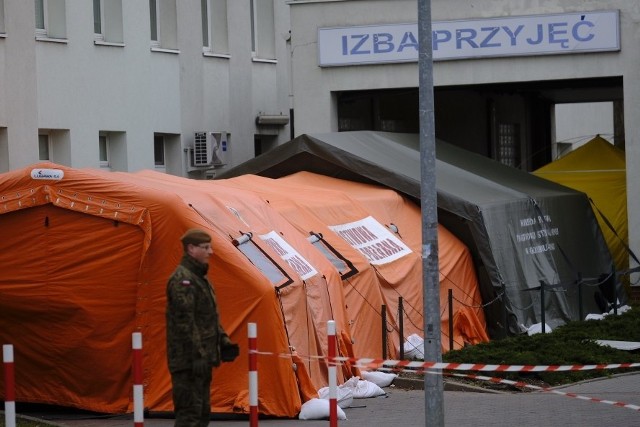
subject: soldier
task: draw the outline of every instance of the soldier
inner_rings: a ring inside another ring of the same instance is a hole
[[[238,345],[231,342],[219,321],[215,292],[207,278],[208,261],[213,252],[210,235],[200,229],[190,229],[181,237],[184,253],[181,261],[169,279],[167,286],[167,308],[166,306],[168,364],[171,375],[176,427],[208,426],[210,419],[210,389],[213,367],[219,366],[220,362],[233,360],[238,352]],[[233,355],[222,360],[221,354],[230,352]]]

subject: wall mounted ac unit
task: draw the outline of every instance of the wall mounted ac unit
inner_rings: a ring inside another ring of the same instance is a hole
[[[228,137],[227,132],[216,132],[209,131],[205,132],[195,132],[194,139],[194,146],[192,154],[192,166],[199,167],[224,166],[226,163],[226,155],[228,147]]]

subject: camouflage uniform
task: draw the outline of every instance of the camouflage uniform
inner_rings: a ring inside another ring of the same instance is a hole
[[[215,294],[207,278],[208,265],[199,262],[186,253],[168,281],[166,318],[167,322],[167,343],[168,363],[172,378],[175,419],[175,425],[179,427],[188,426],[208,426],[210,418],[210,388],[212,377],[212,367],[220,365],[220,348],[231,343],[228,336],[220,325]],[[199,360],[205,362],[205,375],[198,375],[193,372],[194,363]]]

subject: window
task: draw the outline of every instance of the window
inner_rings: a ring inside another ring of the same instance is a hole
[[[36,39],[47,39],[52,42],[52,39],[66,40],[66,19],[65,0],[35,0]]]
[[[307,240],[329,260],[340,274],[343,280],[352,276],[358,272],[354,265],[341,254],[324,239],[321,233],[317,233],[311,232]]]
[[[520,141],[519,134],[519,124],[512,124],[502,123],[498,125],[498,145],[497,149],[498,161],[508,166],[517,167],[519,166]]]
[[[95,43],[98,44],[122,45],[123,41],[122,0],[93,0],[94,32]]]
[[[159,46],[158,27],[158,9],[157,0],[149,0],[150,16],[150,20],[151,40],[152,46]]]
[[[272,284],[276,285],[277,290],[285,287],[294,282],[279,265],[252,240],[252,233],[243,233],[237,238],[233,240],[233,244],[248,258],[253,265],[267,277]]]
[[[94,33],[97,35],[102,35],[102,19],[103,13],[101,9],[102,7],[102,0],[93,0],[94,24]]]
[[[51,149],[49,137],[50,136],[43,134],[39,135],[38,134],[39,154],[39,160],[44,161],[51,160]]]
[[[109,157],[109,137],[106,135],[99,135],[99,157],[100,167],[110,168]]]
[[[46,4],[46,0],[35,0],[36,27],[36,35],[45,36],[47,35],[46,26],[47,17]]]
[[[201,0],[202,26],[203,48],[203,53],[214,53],[226,55],[229,51],[228,46],[227,6],[226,0]]]
[[[275,37],[274,14],[273,0],[250,0],[251,27],[252,51],[255,58],[271,60],[275,60]]]
[[[150,38],[152,50],[165,51],[172,51],[177,54],[177,23],[176,0],[149,0],[150,24]]]
[[[0,35],[4,35],[6,32],[5,28],[4,9],[4,0],[0,0]]]
[[[157,134],[154,138],[154,163],[156,167],[165,167],[165,145],[164,136],[159,136]]]

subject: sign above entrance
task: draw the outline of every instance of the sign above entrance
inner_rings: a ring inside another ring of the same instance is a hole
[[[604,11],[504,17],[481,19],[446,21],[432,22],[433,61],[493,57],[563,54],[620,50],[619,11]],[[414,24],[393,24],[332,28],[319,28],[318,33],[318,45],[319,63],[320,67],[406,62],[418,62],[418,25]]]

